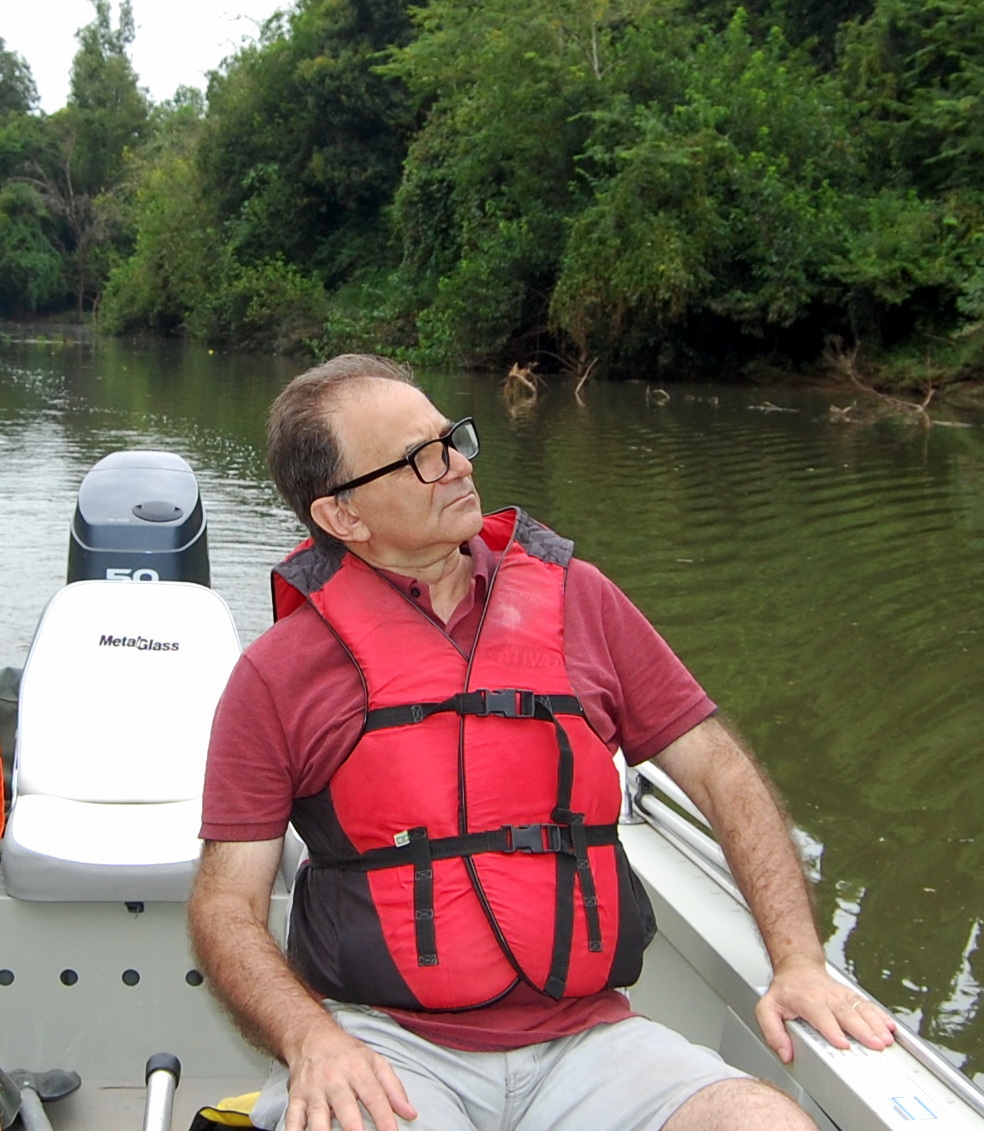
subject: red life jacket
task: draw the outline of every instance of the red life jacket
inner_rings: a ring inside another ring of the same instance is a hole
[[[612,754],[587,723],[566,672],[563,637],[565,572],[573,546],[516,510],[487,517],[482,536],[499,557],[472,654],[466,657],[440,627],[375,570],[350,553],[341,556],[309,599],[356,664],[366,688],[367,714],[362,736],[323,794],[296,802],[292,820],[311,850],[311,863],[297,879],[290,936],[291,955],[312,987],[331,998],[400,1008],[448,1010],[475,1007],[498,999],[522,980],[555,998],[587,995],[637,980],[644,948],[654,933],[651,908],[628,864],[616,833],[622,796]]]

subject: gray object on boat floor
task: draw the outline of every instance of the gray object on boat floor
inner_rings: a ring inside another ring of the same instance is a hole
[[[80,1088],[81,1080],[78,1073],[55,1069],[39,1073],[17,1068],[8,1074],[0,1070],[0,1128],[5,1129],[11,1126],[18,1114],[27,1131],[51,1131],[51,1125],[43,1108],[43,1103],[58,1100]]]
[[[20,1091],[6,1073],[0,1068],[0,1128],[4,1131],[12,1125],[17,1116],[20,1109]]]

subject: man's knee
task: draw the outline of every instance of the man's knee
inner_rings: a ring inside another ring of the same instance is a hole
[[[663,1131],[761,1131],[765,1127],[771,1131],[817,1131],[815,1122],[787,1095],[766,1082],[752,1079],[728,1079],[709,1085],[691,1096],[666,1122]]]

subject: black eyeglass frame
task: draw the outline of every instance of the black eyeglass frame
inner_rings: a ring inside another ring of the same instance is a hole
[[[450,469],[449,447],[454,447],[456,451],[460,451],[454,441],[454,432],[464,425],[470,425],[475,437],[475,450],[473,456],[464,458],[473,459],[480,451],[480,440],[474,418],[466,417],[451,425],[445,434],[434,439],[421,442],[410,450],[405,457],[335,487],[326,493],[326,497],[333,497],[343,492],[371,482],[406,466],[410,466],[419,481],[423,484],[438,482]],[[444,469],[437,479],[426,480],[418,469],[415,462],[417,454],[424,448],[435,443],[442,443],[442,454]]]

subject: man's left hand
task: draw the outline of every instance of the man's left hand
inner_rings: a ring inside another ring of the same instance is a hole
[[[849,1049],[851,1037],[870,1049],[881,1051],[893,1043],[896,1022],[874,1002],[832,977],[823,964],[806,960],[791,960],[775,971],[772,983],[756,1007],[757,1020],[767,1042],[784,1064],[793,1060],[793,1044],[785,1022],[801,1018],[819,1032],[836,1048]]]

